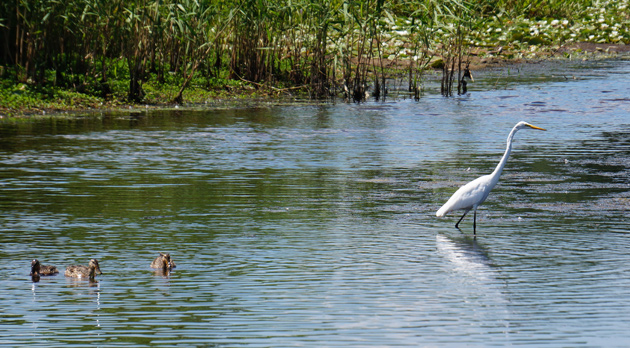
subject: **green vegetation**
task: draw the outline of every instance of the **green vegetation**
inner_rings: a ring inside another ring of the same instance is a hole
[[[554,0],[274,0],[68,0],[15,0],[0,3],[0,110],[8,114],[16,110],[96,107],[121,103],[170,103],[195,102],[238,94],[300,93],[311,98],[325,98],[339,94],[354,100],[363,100],[369,87],[375,97],[384,96],[388,78],[404,76],[409,80],[409,90],[418,93],[425,70],[431,66],[441,68],[443,73],[443,95],[452,95],[453,81],[459,81],[463,67],[470,63],[470,53],[487,54],[500,46],[513,53],[505,58],[527,57],[541,48],[573,42],[630,43],[630,1]]]

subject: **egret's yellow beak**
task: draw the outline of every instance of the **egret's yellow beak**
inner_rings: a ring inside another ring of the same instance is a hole
[[[527,126],[531,127],[531,128],[539,130],[546,131],[546,129],[531,125],[532,124],[527,124]]]

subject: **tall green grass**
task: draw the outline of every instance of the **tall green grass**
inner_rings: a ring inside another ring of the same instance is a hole
[[[171,96],[174,102],[183,103],[184,92],[195,80],[231,79],[245,81],[259,88],[272,87],[276,90],[301,89],[314,98],[342,95],[353,100],[364,100],[369,88],[378,99],[386,96],[388,79],[405,75],[410,90],[418,96],[424,71],[437,53],[443,61],[442,94],[452,96],[454,83],[459,83],[462,69],[468,62],[469,49],[484,22],[526,15],[530,18],[575,18],[591,5],[591,1],[534,0],[207,0],[16,0],[1,2],[0,10],[0,65],[11,68],[2,70],[17,82],[60,87],[109,98],[116,96],[118,85],[112,81],[127,81],[126,98],[137,103],[145,97],[143,85],[150,80],[160,83],[178,83],[178,92]]]

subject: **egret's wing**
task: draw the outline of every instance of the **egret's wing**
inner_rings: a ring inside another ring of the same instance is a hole
[[[457,190],[444,205],[440,208],[436,214],[436,216],[440,217],[445,215],[449,212],[457,210],[467,210],[471,209],[475,206],[481,204],[486,198],[492,188],[490,184],[490,176],[486,175],[476,179],[468,183]]]

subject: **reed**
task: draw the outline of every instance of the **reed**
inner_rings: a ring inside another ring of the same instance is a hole
[[[453,86],[457,70],[457,85],[458,95],[462,92],[461,85],[461,81],[464,63],[467,66],[470,64],[467,41],[468,35],[472,28],[472,18],[476,13],[474,4],[464,2],[456,0],[445,2],[438,8],[440,15],[437,22],[444,34],[442,36],[442,43],[439,48],[440,54],[443,60],[442,69],[441,92],[443,96],[453,96]]]
[[[245,81],[256,87],[288,94],[298,89],[314,98],[328,98],[342,94],[350,100],[363,101],[370,92],[377,98],[385,98],[391,80],[406,78],[410,92],[419,98],[424,73],[437,54],[442,60],[442,95],[453,95],[454,81],[461,81],[462,68],[466,66],[473,34],[486,18],[499,18],[499,14],[528,14],[533,17],[560,16],[571,18],[590,5],[590,1],[534,0],[254,0],[72,0],[65,1],[17,0],[0,2],[0,65],[5,76],[10,73],[15,81],[38,86],[56,86],[106,98],[125,94],[128,101],[141,102],[145,95],[143,86],[148,80],[179,86],[170,100],[177,103],[184,102],[185,91],[192,86],[200,88],[217,78]]]

